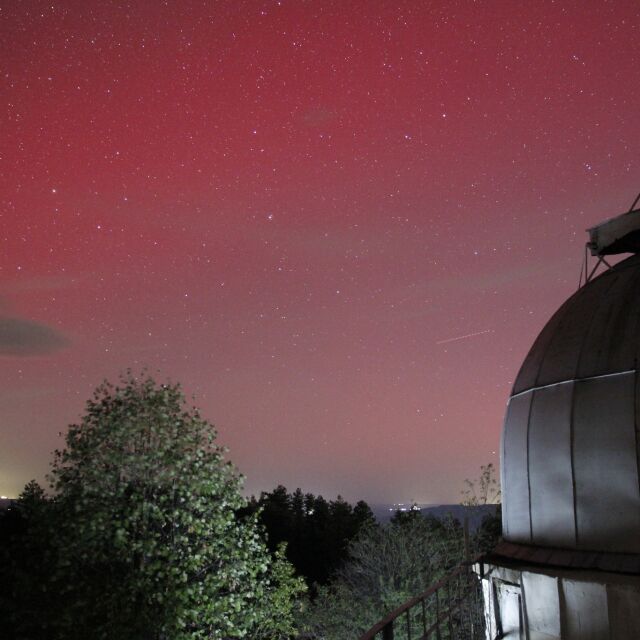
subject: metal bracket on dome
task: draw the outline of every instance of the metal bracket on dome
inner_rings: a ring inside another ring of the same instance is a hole
[[[589,242],[586,243],[584,260],[581,270],[578,289],[582,285],[584,276],[584,284],[588,283],[594,276],[600,265],[604,263],[607,267],[612,268],[603,256],[625,253],[640,253],[640,209],[634,209],[640,200],[640,193],[635,199],[629,210],[623,214],[607,220],[587,230],[589,234]],[[588,252],[597,259],[595,266],[588,272]]]
[[[611,266],[603,256],[598,254],[596,263],[590,271],[588,269],[588,262],[589,260],[588,251],[591,247],[591,243],[587,242],[585,245],[585,251],[583,264],[581,268],[578,289],[585,284],[591,281],[599,267],[603,263],[610,270]],[[584,278],[584,284],[583,281],[583,276]]]

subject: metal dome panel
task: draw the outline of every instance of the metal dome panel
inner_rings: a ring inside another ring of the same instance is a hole
[[[573,380],[576,376],[581,352],[584,346],[585,337],[591,325],[591,321],[602,293],[596,288],[585,287],[579,292],[582,293],[571,298],[572,306],[570,313],[567,313],[560,323],[550,342],[540,366],[536,381],[536,386],[542,386],[561,381]]]
[[[576,385],[574,417],[574,438],[573,455],[576,495],[577,547],[600,550],[604,545],[612,551],[640,552],[640,498],[634,410],[635,398],[635,372],[583,381]]]
[[[626,268],[620,272],[611,274],[611,283],[603,293],[604,299],[596,308],[580,354],[577,378],[593,377],[604,373],[634,369],[639,344],[637,334],[640,315],[640,277],[632,269],[627,272]],[[617,301],[614,305],[605,301]]]
[[[531,536],[529,487],[527,470],[528,466],[527,444],[531,394],[513,398],[509,404],[503,434],[502,450],[501,481],[502,487],[509,487],[509,501],[503,501],[503,533],[509,540],[521,542],[529,542]]]
[[[573,383],[555,385],[533,393],[532,405],[529,423],[529,477],[531,504],[532,537],[539,544],[573,545],[575,541],[574,494],[571,467],[567,463],[571,458],[571,396],[573,392]],[[553,495],[554,499],[549,501],[549,495]]]
[[[572,379],[590,377],[632,369],[639,354],[640,342],[638,334],[640,327],[640,255],[627,259],[581,288],[557,311],[535,341],[519,372],[514,385],[513,394],[533,388]]]
[[[585,285],[558,310],[536,340],[517,377],[507,410],[502,440],[503,534],[507,541],[554,547],[610,552],[640,553],[640,480],[637,424],[640,407],[637,361],[640,348],[640,256],[633,256]]]
[[[566,310],[561,307],[553,316],[536,339],[528,355],[517,376],[514,386],[513,393],[519,393],[536,386],[539,372],[541,365],[551,341],[559,327],[562,318]]]

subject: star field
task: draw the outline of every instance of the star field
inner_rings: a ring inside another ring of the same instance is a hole
[[[640,83],[640,9],[636,2],[309,1],[15,2],[0,6],[1,83],[5,109],[2,146],[0,298],[0,494],[16,496],[31,477],[41,478],[66,426],[77,419],[96,384],[132,366],[180,382],[218,432],[253,493],[277,485],[371,501],[457,502],[465,478],[476,476],[481,464],[497,462],[504,405],[521,361],[550,314],[577,286],[587,227],[627,209],[640,188],[638,94]]]

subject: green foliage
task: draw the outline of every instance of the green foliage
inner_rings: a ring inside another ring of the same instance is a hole
[[[462,492],[463,497],[462,504],[468,506],[476,506],[488,504],[500,504],[501,500],[501,489],[496,474],[496,470],[492,462],[481,466],[481,472],[479,478],[475,480],[465,479],[465,488]]]
[[[502,531],[502,515],[500,507],[501,499],[501,489],[493,463],[481,466],[481,472],[479,478],[474,480],[465,479],[465,488],[462,493],[463,497],[462,504],[468,507],[480,507],[484,505],[496,505],[495,513],[484,516],[480,526],[471,539],[473,554],[490,552],[498,542]]]
[[[303,626],[310,637],[325,640],[344,640],[356,638],[395,608],[426,589],[463,559],[463,534],[457,521],[422,517],[418,514],[414,517],[402,518],[386,525],[371,525],[365,528],[349,547],[349,558],[330,585],[319,589],[318,596],[304,616]]]
[[[273,559],[263,542],[256,514],[240,517],[237,512],[247,504],[241,495],[241,478],[215,442],[216,432],[194,409],[187,407],[179,385],[159,385],[150,377],[135,378],[129,373],[117,387],[106,382],[97,389],[80,424],[69,427],[65,450],[56,452],[51,478],[57,493],[54,512],[47,520],[56,555],[56,565],[46,583],[61,596],[49,637],[64,638],[183,640],[201,638],[225,638],[278,639],[292,635],[296,600],[305,587],[301,579],[295,578],[281,548]]]

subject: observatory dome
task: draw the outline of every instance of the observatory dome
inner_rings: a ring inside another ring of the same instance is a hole
[[[640,389],[637,365],[640,354],[640,255],[634,255],[587,283],[562,305],[536,339],[520,370],[508,403],[502,439],[503,535],[508,542],[600,552],[640,553],[640,478],[639,467]]]

